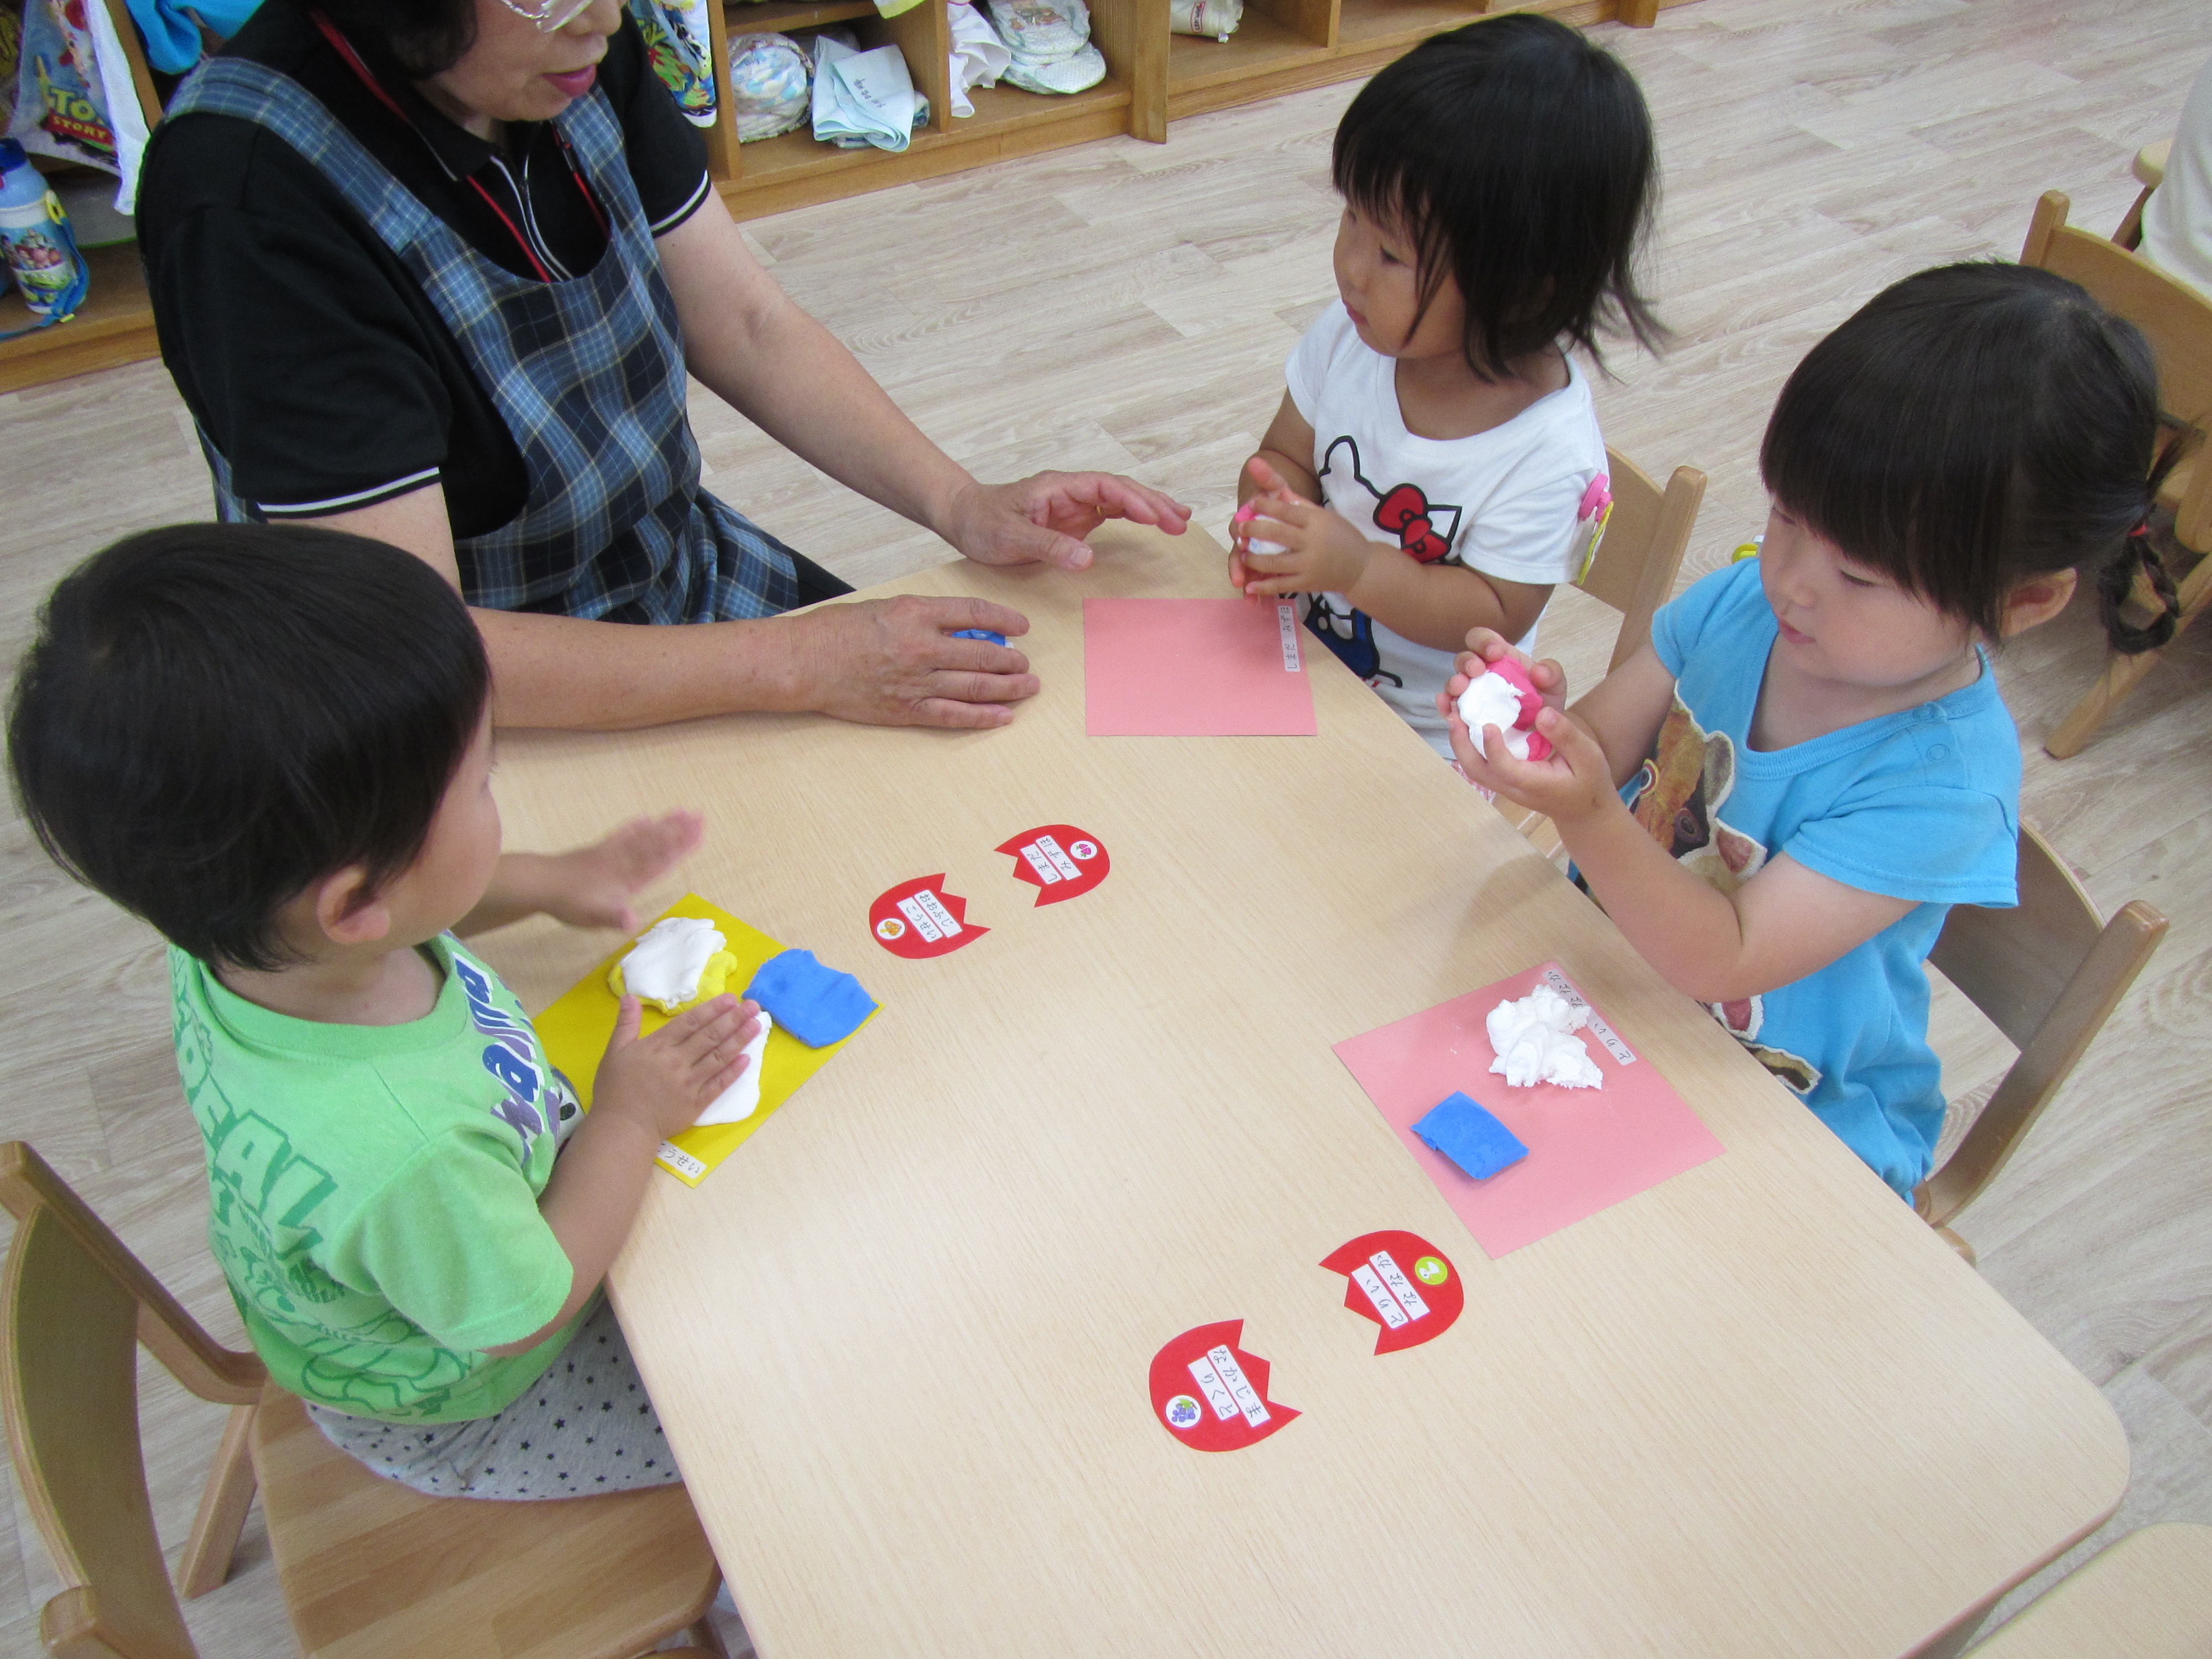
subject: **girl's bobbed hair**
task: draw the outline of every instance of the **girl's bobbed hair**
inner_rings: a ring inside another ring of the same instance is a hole
[[[2140,331],[2069,281],[2040,269],[1985,261],[1922,271],[1887,288],[1815,346],[1788,379],[1768,424],[1760,452],[1761,477],[1777,505],[1850,556],[1992,639],[1999,636],[2005,599],[2019,582],[2071,568],[2094,579],[2112,642],[2129,653],[2163,646],[2174,629],[2172,580],[2150,548],[2146,520],[2171,454],[2154,462],[2160,420],[2154,361]],[[2146,626],[2130,624],[2121,612],[2136,569],[2148,573],[2166,608]]]
[[[1449,276],[1466,301],[1466,358],[1484,380],[1504,379],[1513,361],[1565,340],[1597,360],[1600,331],[1626,332],[1655,349],[1666,337],[1632,273],[1633,258],[1649,231],[1656,205],[1656,149],[1649,112],[1638,84],[1625,65],[1572,28],[1538,15],[1510,14],[1431,37],[1377,73],[1352,102],[1335,134],[1331,169],[1336,190],[1358,210],[1396,222],[1415,243],[1421,316]]]

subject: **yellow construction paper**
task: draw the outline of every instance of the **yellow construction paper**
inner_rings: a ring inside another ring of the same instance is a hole
[[[778,1026],[770,1033],[763,1054],[760,1104],[749,1118],[738,1122],[690,1127],[662,1144],[659,1166],[693,1188],[735,1151],[851,1037],[819,1049],[808,1047]],[[620,1004],[609,985],[609,971],[636,941],[626,942],[533,1020],[548,1058],[571,1080],[586,1112],[591,1109],[595,1073],[614,1028]],[[707,919],[725,934],[725,949],[737,960],[727,982],[734,992],[749,984],[762,965],[787,947],[694,893],[688,894],[653,921],[676,916]],[[644,1004],[641,1032],[649,1033],[668,1023],[668,1017],[650,1003]]]

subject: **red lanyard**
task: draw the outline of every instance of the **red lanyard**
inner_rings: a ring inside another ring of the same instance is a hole
[[[379,82],[346,37],[319,10],[309,14],[317,28],[368,91],[398,119],[414,131],[412,121],[399,104]],[[540,258],[529,240],[473,174],[465,180],[507,229],[525,255],[539,280],[550,283],[556,280]],[[608,222],[585,180],[565,135],[555,128],[555,134],[573,179],[604,234],[611,234]]]

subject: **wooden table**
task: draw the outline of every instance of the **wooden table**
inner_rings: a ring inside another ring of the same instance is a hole
[[[2165,1523],[2136,1531],[2075,1571],[1998,1630],[1991,1639],[1973,1650],[1972,1659],[2203,1659],[2212,1651],[2212,1528],[2192,1523]]]
[[[658,1178],[613,1279],[618,1309],[747,1622],[767,1659],[1046,1656],[1894,1656],[1930,1640],[2101,1522],[2126,1485],[2125,1437],[2102,1397],[1710,1019],[1662,982],[1603,918],[1358,682],[1317,653],[1318,738],[1085,738],[1079,604],[1083,595],[1220,592],[1214,545],[1117,528],[1086,577],[949,566],[876,591],[983,594],[1023,609],[1044,690],[1005,732],[955,736],[750,717],[617,736],[523,733],[505,738],[496,785],[514,847],[570,845],[641,810],[700,805],[710,828],[679,882],[864,980],[884,1007],[864,1034],[698,1190]],[[1728,1147],[1714,1161],[1493,1263],[1486,1259],[1331,1052],[1330,1044],[1555,957]],[[1299,1420],[1245,1451],[1197,1454],[1152,1419],[1146,1372],[1158,1346],[1191,1326],[1237,1317]],[[1319,1258],[1358,1233],[1389,1227],[1433,1239],[1462,1267],[1467,1310],[1443,1339],[1381,1359]],[[941,871],[988,935],[948,957],[906,963],[872,942],[867,907],[895,881]],[[1097,891],[1041,909],[994,847],[1018,830],[1060,821],[1095,832],[1114,864]],[[607,947],[533,922],[487,943],[531,1006],[544,1006]]]

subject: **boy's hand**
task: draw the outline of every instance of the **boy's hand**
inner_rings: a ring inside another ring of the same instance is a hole
[[[572,927],[635,931],[639,922],[629,900],[701,843],[704,819],[696,812],[679,810],[658,817],[632,819],[598,843],[548,858],[544,908],[556,919]]]
[[[1528,674],[1530,683],[1549,708],[1565,710],[1566,676],[1556,659],[1533,659],[1494,630],[1477,627],[1467,635],[1468,650],[1455,659],[1455,671],[1437,700],[1437,711],[1449,718],[1455,714],[1456,701],[1474,678],[1488,670],[1490,665],[1504,659],[1516,660]]]
[[[725,994],[682,1013],[649,1036],[640,1036],[642,1008],[635,996],[623,997],[615,1029],[595,1077],[592,1115],[607,1112],[634,1120],[653,1134],[655,1144],[693,1125],[699,1115],[741,1075],[746,1063],[742,1051],[758,1030],[758,1005]]]
[[[1277,597],[1291,593],[1350,592],[1359,580],[1379,544],[1370,542],[1348,520],[1328,508],[1302,501],[1283,486],[1252,499],[1257,514],[1243,526],[1245,540],[1271,542],[1287,550],[1280,554],[1261,555],[1239,546],[1244,577],[1241,590],[1252,597]],[[1279,486],[1279,477],[1256,457],[1250,465],[1256,477],[1262,472]]]
[[[1469,780],[1520,805],[1543,812],[1565,832],[1569,825],[1620,805],[1606,755],[1594,736],[1564,710],[1548,705],[1539,713],[1535,728],[1553,744],[1552,755],[1541,762],[1516,759],[1506,748],[1503,734],[1495,725],[1484,728],[1485,753],[1478,751],[1468,730],[1453,707],[1446,706],[1447,728],[1455,757]],[[1449,684],[1464,689],[1465,676],[1455,676]]]

